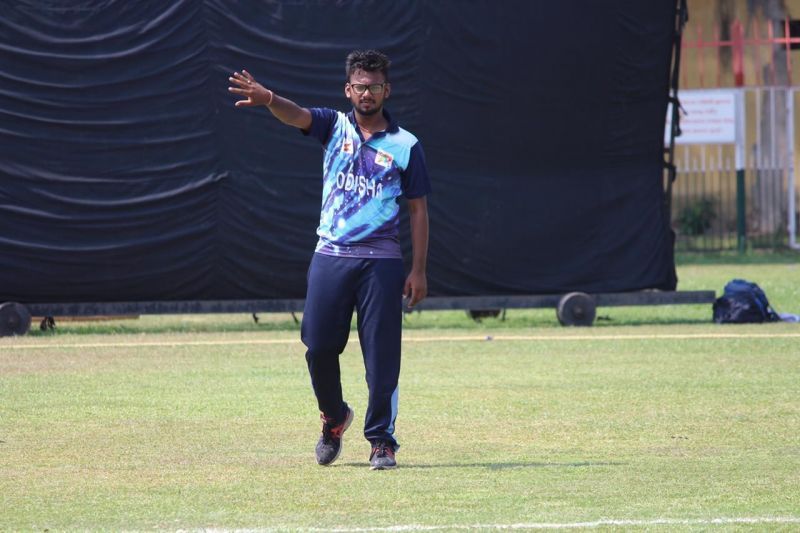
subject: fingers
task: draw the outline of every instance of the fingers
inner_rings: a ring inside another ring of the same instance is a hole
[[[427,294],[427,284],[423,282],[418,285],[412,284],[411,289],[411,300],[408,307],[412,307],[426,298]]]
[[[231,77],[229,77],[229,81],[243,88],[253,88],[259,85],[258,84],[255,79],[250,73],[243,69],[241,73],[235,71]]]
[[[237,71],[234,72],[233,76],[244,81],[252,81],[253,77],[243,69],[241,73]]]
[[[409,304],[409,308],[413,307],[423,299],[425,295],[422,291],[416,288],[412,288],[412,293],[411,300]]]
[[[229,81],[239,86],[239,87],[228,86],[228,91],[246,98],[235,102],[235,107],[249,107],[255,105],[251,97],[253,90],[252,81],[241,74],[234,71],[233,76],[229,77]]]
[[[411,301],[410,299],[412,295],[412,289],[411,285],[410,280],[406,280],[402,293],[405,305],[409,308],[411,308]]]
[[[252,86],[252,82],[237,73],[234,73],[233,77],[229,77],[229,81],[238,85],[245,88]]]
[[[424,278],[419,279],[419,277],[412,274],[406,279],[403,291],[403,295],[407,302],[407,308],[411,309],[418,303],[422,301],[427,295],[427,284]]]
[[[413,284],[410,284],[405,294],[404,295],[408,298],[408,302],[407,307],[410,309],[414,307],[418,303],[425,298],[426,291],[414,286]]]
[[[236,107],[254,106],[263,104],[267,106],[271,104],[274,96],[272,92],[261,86],[249,72],[244,69],[240,72],[235,72],[229,77],[229,81],[235,86],[228,86],[229,92],[245,97],[245,100],[240,100],[235,103]]]

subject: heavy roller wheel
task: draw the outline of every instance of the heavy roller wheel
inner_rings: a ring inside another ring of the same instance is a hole
[[[580,292],[574,292],[563,295],[559,301],[557,309],[557,316],[560,323],[566,326],[591,326],[596,316],[596,306],[594,300],[590,295]]]
[[[14,302],[5,302],[0,305],[0,337],[16,335],[25,335],[29,330],[31,323],[31,316],[29,311],[24,305]]]

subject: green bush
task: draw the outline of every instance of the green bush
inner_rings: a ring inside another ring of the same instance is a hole
[[[682,233],[686,235],[702,235],[710,228],[712,223],[717,216],[713,200],[705,197],[696,200],[681,209],[679,213],[676,221]]]

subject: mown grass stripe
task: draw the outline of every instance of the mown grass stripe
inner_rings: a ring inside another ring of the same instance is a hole
[[[424,342],[511,341],[553,341],[652,340],[732,339],[759,339],[800,338],[800,333],[718,333],[697,333],[699,334],[607,335],[501,335],[467,336],[413,337],[404,337],[403,342],[420,343]],[[285,345],[300,344],[300,338],[294,339],[238,339],[203,341],[149,341],[106,343],[83,343],[23,344],[3,346],[0,342],[0,349],[13,349],[17,350],[57,348],[61,349],[74,348],[106,348],[195,346],[244,345]],[[358,337],[354,336],[350,342],[358,342]]]

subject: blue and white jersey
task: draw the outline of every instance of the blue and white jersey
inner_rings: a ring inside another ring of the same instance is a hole
[[[409,199],[424,197],[431,191],[422,147],[415,136],[400,127],[384,109],[384,115],[389,125],[385,131],[376,133],[365,143],[355,120],[354,112],[344,113],[325,108],[311,108],[312,126],[304,133],[319,139],[324,147],[322,204],[316,252],[336,256],[384,258],[401,258],[401,252],[398,238],[399,210],[398,200],[402,195]]]

